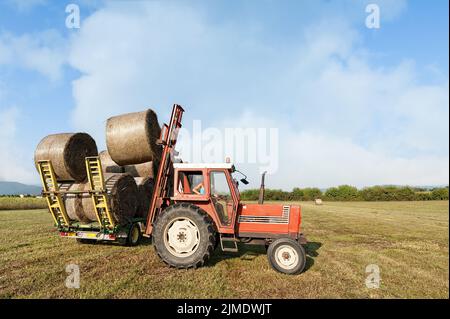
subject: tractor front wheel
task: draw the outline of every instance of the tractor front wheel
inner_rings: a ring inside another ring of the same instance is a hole
[[[195,205],[184,203],[170,206],[162,212],[156,221],[152,236],[155,248],[159,256],[163,261],[171,266],[178,268],[195,268],[203,266],[209,259],[214,249],[216,238],[216,234],[212,219],[208,215],[208,214]]]
[[[282,273],[289,274],[297,274],[303,271],[306,264],[306,254],[304,248],[296,241],[290,238],[280,238],[273,241],[269,246],[267,250],[267,254],[269,262],[274,269]]]

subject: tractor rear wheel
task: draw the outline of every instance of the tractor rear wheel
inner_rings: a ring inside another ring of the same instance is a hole
[[[195,268],[203,266],[209,259],[214,249],[216,238],[216,233],[213,222],[207,213],[198,207],[194,205],[186,203],[171,205],[162,212],[156,221],[152,236],[156,251],[161,259],[166,263],[173,267],[180,268]]]
[[[274,269],[282,273],[289,274],[297,274],[303,271],[306,264],[306,254],[304,248],[296,241],[290,238],[279,238],[272,242],[268,247],[267,254],[269,262]]]

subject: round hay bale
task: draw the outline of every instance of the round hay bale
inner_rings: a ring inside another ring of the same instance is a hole
[[[109,173],[124,173],[124,167],[120,166],[112,160],[107,150],[106,150],[99,152],[99,158],[102,165],[102,170],[104,174]]]
[[[116,222],[120,224],[124,224],[130,222],[135,215],[138,207],[138,198],[139,200],[138,189],[136,183],[132,176],[128,174],[111,174],[107,173],[105,176],[105,185],[109,194],[108,197],[111,213]]]
[[[130,175],[126,174],[111,174],[107,173],[105,177],[105,185],[108,192],[108,201],[112,217],[118,224],[124,224],[130,221],[135,216],[137,209],[140,204],[140,197],[136,183]],[[82,191],[82,193],[66,194],[64,198],[65,208],[70,220],[79,221],[83,223],[93,222],[97,221],[97,217],[95,209],[89,190],[90,188],[89,183],[62,183],[59,190],[72,191]]]
[[[148,213],[154,187],[154,178],[134,177],[138,188],[139,202],[138,208],[137,210],[136,217],[140,217],[147,218]]]
[[[89,199],[91,208],[93,208],[93,204],[91,198],[89,194],[74,194],[69,193],[64,195],[64,203],[66,208],[66,212],[70,220],[83,222],[84,224],[92,220],[89,218],[90,214],[86,214],[86,209],[90,207],[87,202]],[[84,191],[88,189],[88,184],[78,184],[74,183],[70,184],[68,183],[64,183],[59,185],[60,191]]]
[[[85,157],[90,156],[97,156],[98,154],[96,143],[91,136],[85,133],[62,133],[49,135],[41,140],[36,149],[34,158],[36,167],[39,160],[49,160],[51,161],[58,181],[68,181],[73,180],[78,183],[80,183],[86,180],[87,176],[85,164]]]
[[[159,138],[161,129],[159,125],[156,113],[149,109],[146,111],[126,114],[109,118],[106,125],[106,138],[107,148],[110,155],[114,162],[121,166],[145,163],[161,157],[161,147],[156,144],[156,140]]]
[[[82,221],[87,221],[91,222],[94,221],[98,221],[93,201],[91,196],[89,193],[90,187],[89,183],[85,183],[80,186],[79,190],[83,191],[84,193],[80,195],[82,203],[83,209],[83,213],[84,217]]]
[[[124,166],[124,172],[128,173],[134,177],[155,178],[156,174],[155,168],[156,168],[153,161],[149,162],[143,163],[142,164],[128,165]]]

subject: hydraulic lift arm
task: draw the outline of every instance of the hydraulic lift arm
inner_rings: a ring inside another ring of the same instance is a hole
[[[180,105],[174,104],[169,124],[170,125],[164,124],[160,140],[158,140],[158,144],[163,146],[163,150],[161,160],[159,166],[148,214],[144,236],[148,237],[152,234],[154,218],[164,209],[165,205],[169,200],[169,179],[172,175],[173,171],[173,158],[179,130],[181,127],[181,121],[184,110]]]

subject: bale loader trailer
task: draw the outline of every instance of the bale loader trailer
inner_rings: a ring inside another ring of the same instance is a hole
[[[184,111],[180,105],[174,105],[169,125],[164,124],[158,144],[163,148],[147,219],[133,219],[128,225],[116,225],[110,215],[99,157],[86,157],[86,167],[91,188],[89,192],[97,210],[98,222],[86,225],[69,221],[66,215],[62,199],[64,192],[58,190],[58,186],[49,161],[42,161],[38,164],[44,189],[43,192],[61,236],[77,238],[80,242],[99,241],[114,241],[136,245],[142,236],[151,237],[158,256],[168,265],[178,268],[194,268],[203,266],[219,244],[222,252],[238,252],[238,243],[261,245],[266,247],[269,262],[275,270],[288,274],[298,274],[305,268],[306,256],[303,246],[307,239],[301,234],[301,207],[295,205],[251,204],[241,203],[236,174],[242,174],[241,182],[247,184],[246,177],[229,162],[209,164],[177,163],[175,159],[177,137]],[[198,185],[202,185],[202,192],[195,191]]]
[[[145,229],[145,218],[133,218],[124,224],[117,224],[112,217],[109,207],[107,199],[109,195],[106,189],[100,161],[98,157],[87,157],[85,161],[90,189],[88,192],[84,191],[74,191],[60,190],[51,161],[45,160],[37,162],[43,188],[42,193],[47,202],[49,210],[61,237],[74,238],[81,243],[93,243],[97,241],[105,241],[118,243],[133,246],[138,244],[141,238],[142,231]],[[69,195],[76,196],[81,196],[86,195],[86,193],[90,195],[94,205],[96,213],[97,221],[89,223],[83,223],[69,219],[64,203],[64,197]]]

